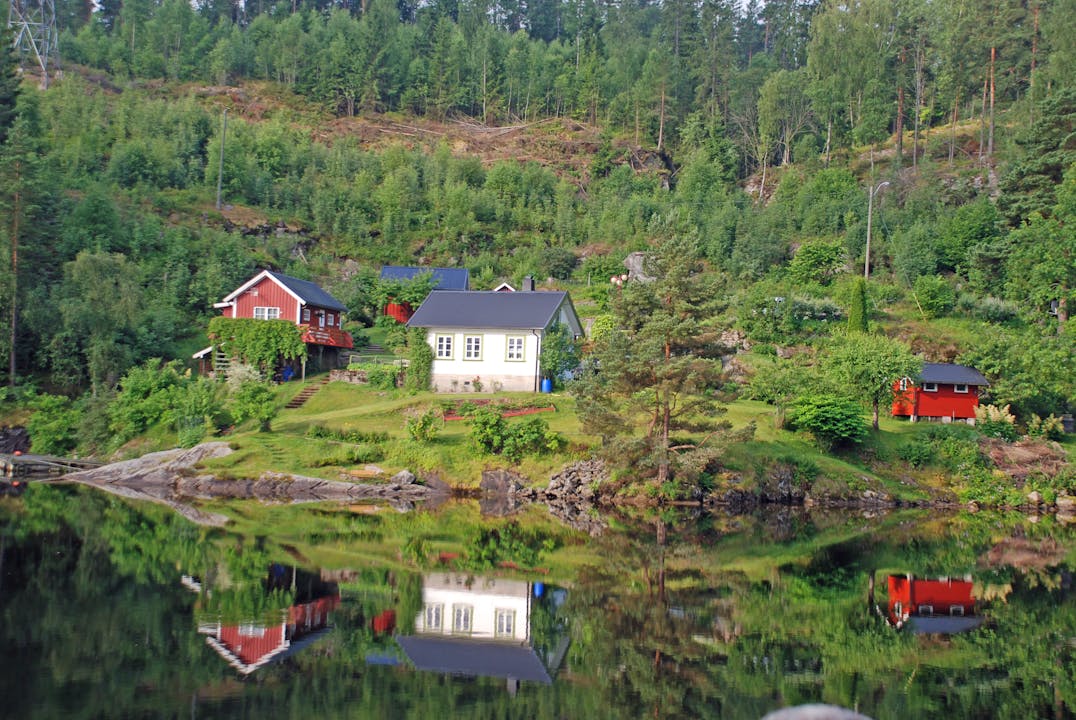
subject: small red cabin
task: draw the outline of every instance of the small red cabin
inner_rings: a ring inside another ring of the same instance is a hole
[[[317,367],[333,367],[337,364],[339,350],[354,348],[352,336],[342,328],[346,307],[339,301],[315,283],[267,270],[263,270],[213,306],[226,317],[268,320],[281,319],[296,323],[303,329],[302,341],[309,346],[310,356]],[[195,359],[205,360],[213,348],[209,347],[194,355]]]
[[[913,632],[935,634],[950,634],[973,629],[982,624],[983,618],[977,615],[972,581],[969,576],[962,579],[946,578],[920,579],[910,575],[889,575],[888,580],[888,622],[899,629],[908,623]]]
[[[974,425],[975,411],[979,404],[980,389],[990,384],[980,372],[967,366],[939,363],[925,363],[918,379],[904,378],[896,381],[893,386],[894,398],[891,415],[909,417],[913,423],[920,419],[932,419],[948,422],[959,420]]]

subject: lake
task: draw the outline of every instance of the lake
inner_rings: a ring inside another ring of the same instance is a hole
[[[1019,515],[919,512],[880,514],[776,508],[750,516],[669,513],[606,518],[609,529],[593,538],[542,517],[540,508],[509,517],[483,517],[476,502],[405,514],[365,507],[218,505],[236,520],[228,529],[197,527],[163,507],[135,504],[85,488],[34,486],[22,498],[0,500],[0,718],[618,718],[645,717],[758,718],[780,707],[819,702],[838,704],[876,718],[993,718],[1072,717],[1076,703],[1076,600],[1073,588],[1076,530],[1048,516],[1033,522]]]

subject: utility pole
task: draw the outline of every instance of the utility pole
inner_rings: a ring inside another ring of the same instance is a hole
[[[870,254],[872,223],[873,198],[881,189],[890,184],[890,181],[884,181],[869,189],[868,200],[868,212],[866,238],[866,244],[864,266],[864,279],[869,279],[870,265]]]
[[[47,90],[49,81],[49,61],[55,61],[58,65],[58,36],[54,0],[10,0],[7,22],[14,36],[13,44],[23,61],[30,57],[38,66],[42,74],[42,86]]]

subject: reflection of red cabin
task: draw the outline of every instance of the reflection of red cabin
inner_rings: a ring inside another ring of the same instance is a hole
[[[218,625],[206,639],[207,643],[241,673],[249,674],[272,661],[305,645],[304,640],[313,640],[329,627],[330,614],[340,603],[340,595],[336,594],[287,608],[285,618],[280,623],[266,624],[256,621],[227,625]]]
[[[914,422],[920,419],[936,419],[945,422],[960,420],[974,424],[975,410],[978,406],[980,388],[990,385],[984,376],[973,368],[960,365],[937,363],[925,363],[918,379],[903,378],[893,384],[894,398],[891,415],[909,417]]]
[[[960,579],[947,578],[929,579],[920,579],[910,575],[889,575],[888,580],[888,621],[898,629],[908,623],[913,632],[933,634],[951,634],[973,629],[982,624],[983,618],[976,615],[976,603],[972,594],[973,584],[970,578]]]

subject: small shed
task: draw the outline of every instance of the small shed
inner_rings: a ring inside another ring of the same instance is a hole
[[[901,378],[893,383],[894,397],[891,414],[896,417],[909,417],[912,422],[922,419],[937,420],[943,422],[962,421],[974,425],[976,409],[978,405],[981,389],[990,386],[987,380],[977,369],[962,365],[943,363],[925,363],[918,378]]]

